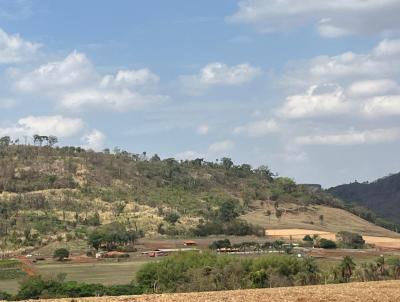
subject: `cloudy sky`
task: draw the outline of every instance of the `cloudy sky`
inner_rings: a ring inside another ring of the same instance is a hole
[[[115,146],[137,153],[157,153],[163,158],[173,156],[181,159],[202,157],[211,160],[229,155],[236,163],[249,163],[254,166],[267,165],[280,175],[289,176],[302,183],[321,183],[326,187],[356,180],[360,181],[371,180],[400,170],[400,16],[400,0],[206,0],[198,1],[176,0],[85,0],[54,1],[0,0],[0,134],[22,139],[37,134],[58,136],[62,145],[77,145],[96,150]]]

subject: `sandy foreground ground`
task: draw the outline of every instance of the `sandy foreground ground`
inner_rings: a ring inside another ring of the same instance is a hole
[[[266,235],[269,236],[281,238],[287,238],[291,237],[296,240],[301,240],[306,235],[312,235],[316,234],[323,238],[332,240],[336,239],[335,233],[329,232],[320,231],[303,229],[278,229],[274,230],[270,230],[266,231]],[[400,239],[396,238],[383,237],[373,236],[362,236],[367,243],[376,245],[377,247],[392,248],[400,248]]]
[[[109,297],[83,298],[52,300],[40,300],[48,302],[52,301],[61,302],[159,302],[242,302],[260,302],[264,301],[269,302],[340,302],[367,302],[371,301],[382,302],[396,302],[400,301],[400,281],[386,281],[384,282],[354,283],[347,284],[329,285],[298,287],[278,288],[268,289],[246,290],[215,292],[176,294],[150,295],[137,296]]]

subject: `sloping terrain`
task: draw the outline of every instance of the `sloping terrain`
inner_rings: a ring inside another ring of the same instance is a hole
[[[400,301],[400,281],[387,281],[383,282],[356,283],[318,286],[279,288],[252,290],[246,290],[215,292],[194,293],[180,294],[148,295],[139,296],[82,298],[51,300],[40,300],[48,302],[52,301],[59,302],[90,302],[94,301],[99,302],[157,302],[218,302],[222,301],[229,302],[258,302],[262,301],[275,302],[336,302],[340,301],[353,302],[367,302],[371,301],[382,302],[393,302]]]
[[[372,210],[383,217],[390,219],[400,224],[400,172],[377,180],[370,183],[358,183],[358,182],[342,185],[328,189],[327,191],[331,194],[348,202],[354,203],[368,208]]]
[[[311,205],[306,207],[302,206],[300,209],[298,205],[289,203],[284,203],[280,205],[284,212],[281,218],[276,217],[274,208],[272,204],[268,204],[263,207],[255,205],[256,210],[241,216],[249,222],[263,226],[266,230],[285,229],[302,229],[326,232],[336,233],[344,230],[370,236],[400,238],[400,234],[391,231],[367,221],[349,212],[342,209],[329,207],[322,205]],[[267,217],[266,212],[270,211],[271,215]]]

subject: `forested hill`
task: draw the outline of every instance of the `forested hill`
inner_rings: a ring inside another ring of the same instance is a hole
[[[338,186],[329,189],[328,192],[337,197],[349,202],[354,203],[369,208],[378,214],[395,222],[400,223],[400,172],[377,180],[370,183],[359,183],[357,182]]]
[[[262,204],[272,211],[266,211],[266,215],[284,216],[286,211],[281,204],[288,203],[295,204],[298,212],[310,205],[318,204],[345,209],[375,223],[375,215],[359,207],[349,207],[341,201],[324,192],[316,192],[295,183],[290,178],[276,177],[266,166],[255,168],[245,164],[235,165],[228,157],[214,162],[208,162],[201,159],[178,161],[172,158],[160,159],[157,155],[135,154],[120,150],[95,152],[75,147],[27,146],[7,143],[0,145],[0,244],[6,247],[17,247],[41,245],[57,237],[72,238],[86,238],[87,234],[95,227],[113,224],[112,229],[119,231],[123,228],[140,236],[205,236],[214,234],[241,235],[264,233],[262,229],[238,218]]]

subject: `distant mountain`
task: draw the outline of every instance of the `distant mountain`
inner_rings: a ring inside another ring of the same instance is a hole
[[[358,183],[358,182],[342,185],[328,189],[327,191],[331,194],[347,202],[357,204],[369,208],[379,215],[395,222],[400,223],[400,172],[377,180],[371,183]]]

